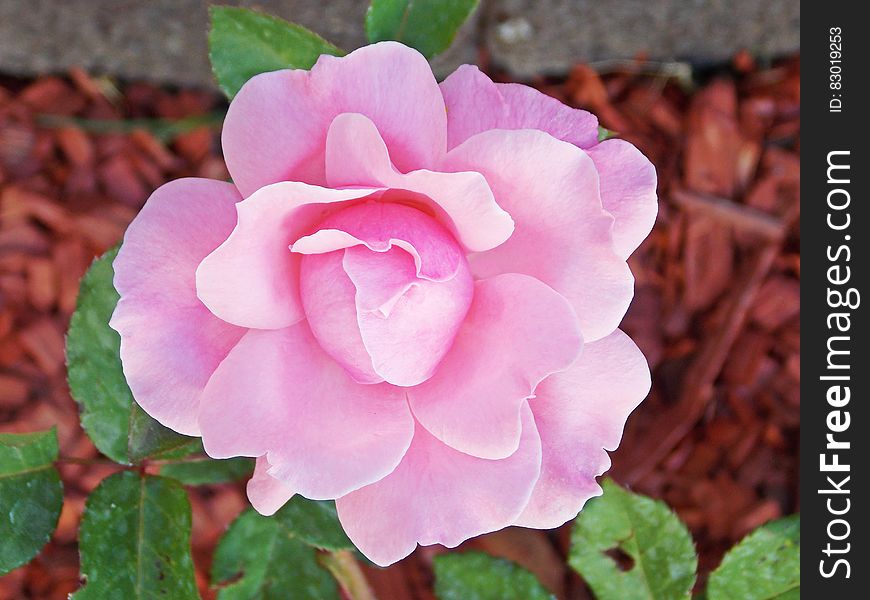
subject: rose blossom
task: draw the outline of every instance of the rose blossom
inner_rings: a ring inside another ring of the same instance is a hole
[[[247,495],[258,512],[271,515],[296,493],[311,499],[335,499],[342,526],[359,549],[377,564],[387,565],[409,554],[418,543],[455,546],[468,538],[512,525],[551,529],[574,517],[587,499],[601,492],[594,478],[607,469],[627,416],[650,389],[649,370],[640,350],[617,328],[633,295],[633,278],[625,260],[649,232],[656,215],[655,172],[647,158],[621,139],[597,143],[597,119],[522,85],[494,83],[474,66],[462,66],[439,86],[423,56],[399,43],[366,46],[342,58],[323,56],[310,71],[282,70],[252,77],[230,104],[221,141],[233,184],[197,178],[173,181],[156,190],[128,230],[115,263],[115,285],[121,297],[110,324],[120,333],[124,371],[137,402],[159,422],[181,433],[200,436],[211,457],[258,457]]]

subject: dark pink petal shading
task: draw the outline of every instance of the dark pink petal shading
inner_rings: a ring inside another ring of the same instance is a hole
[[[464,257],[463,251],[449,231],[430,215],[406,205],[377,200],[373,200],[351,206],[329,216],[318,225],[318,231],[295,242],[292,246],[294,252],[305,254],[319,254],[362,244],[377,252],[383,252],[397,245],[413,255],[416,265],[417,276],[434,281],[445,281],[454,277]]]

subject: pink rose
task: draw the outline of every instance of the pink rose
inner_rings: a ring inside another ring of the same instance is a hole
[[[655,171],[647,159],[625,140],[597,141],[597,119],[522,85],[495,84],[473,66],[463,66],[439,85],[422,55],[397,43],[379,43],[338,58],[323,55],[311,71],[285,70],[254,76],[234,98],[225,121],[221,143],[234,184],[202,179],[173,180],[156,191],[131,225],[115,263],[115,285],[121,296],[111,324],[121,334],[124,371],[137,402],[158,421],[180,433],[201,436],[209,456],[257,456],[257,468],[247,490],[253,506],[271,515],[295,493],[311,499],[336,499],[339,517],[351,540],[374,562],[384,566],[407,556],[417,544],[454,546],[471,537],[512,525],[551,529],[574,517],[587,499],[601,492],[594,478],[606,470],[628,414],[645,397],[651,381],[644,357],[618,326],[633,296],[633,278],[625,260],[648,233],[656,216]]]

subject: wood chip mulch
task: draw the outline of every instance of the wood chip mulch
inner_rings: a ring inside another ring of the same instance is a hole
[[[655,374],[652,394],[631,417],[610,475],[635,490],[665,500],[689,526],[698,545],[702,580],[730,545],[763,522],[797,511],[800,355],[799,302],[799,60],[794,58],[761,68],[743,53],[726,69],[702,75],[700,87],[685,75],[685,65],[637,61],[577,66],[567,79],[531,82],[547,93],[600,115],[602,125],[636,144],[656,164],[659,175],[660,212],[654,232],[629,261],[637,278],[636,296],[623,325],[647,356]],[[63,341],[81,276],[93,258],[115,244],[152,189],[169,180],[184,176],[227,178],[215,127],[196,127],[167,139],[146,129],[95,132],[70,117],[131,123],[130,119],[178,119],[210,114],[222,108],[222,99],[206,91],[169,91],[146,83],[122,86],[75,70],[63,77],[46,77],[33,81],[0,79],[0,431],[24,432],[58,426],[62,455],[90,459],[98,455],[78,424],[77,410],[65,383]],[[87,493],[114,468],[100,464],[62,464],[67,499],[53,540],[34,562],[0,579],[0,599],[61,599],[78,587],[77,527]],[[510,529],[476,539],[464,545],[516,560],[536,573],[561,600],[591,598],[581,581],[565,565],[569,527],[552,532]],[[198,583],[205,598],[215,597],[207,582],[211,551],[225,527],[246,505],[242,485],[222,485],[192,491],[194,522],[193,547]],[[431,558],[444,549],[426,548],[389,570],[366,569],[381,599],[431,599]]]

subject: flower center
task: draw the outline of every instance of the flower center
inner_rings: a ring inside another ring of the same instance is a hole
[[[328,217],[314,234],[302,238],[292,245],[292,251],[303,254],[300,272],[300,290],[302,302],[312,332],[325,351],[346,368],[353,378],[362,383],[386,382],[401,386],[415,386],[431,377],[450,346],[470,306],[473,290],[473,283],[464,253],[448,230],[426,213],[405,205],[371,201],[346,208]]]

